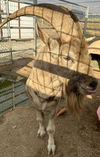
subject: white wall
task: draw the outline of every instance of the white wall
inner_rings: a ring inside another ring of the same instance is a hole
[[[34,24],[34,19],[33,17],[29,17],[23,16],[24,17],[20,17],[20,27],[32,27],[32,29],[20,29],[21,31],[21,37],[22,39],[33,38],[34,36],[34,28],[33,30]],[[10,29],[11,33],[11,39],[19,39],[19,29],[17,28],[12,28]],[[12,13],[18,10],[18,3],[14,2],[10,2],[9,0],[9,12]],[[16,19],[11,21],[10,23],[10,27],[18,27],[18,18]],[[3,29],[3,36],[6,37],[8,36],[7,30],[5,29]],[[20,3],[20,8],[25,6],[29,6],[26,4]],[[2,6],[3,12],[6,12],[6,8],[3,3],[3,8]],[[6,15],[3,15],[3,17],[6,17]],[[3,26],[6,27],[7,27],[7,25]]]

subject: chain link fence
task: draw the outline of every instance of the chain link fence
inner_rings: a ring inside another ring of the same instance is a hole
[[[9,24],[5,26],[5,27],[1,32],[0,51],[0,64],[7,64],[12,62],[12,61],[20,56],[20,57],[24,56],[22,57],[32,56],[36,50],[36,49],[40,47],[40,45],[37,45],[37,39],[38,41],[36,34],[36,26],[34,21],[33,23],[33,19],[31,16],[31,23],[32,25],[30,29],[29,26],[21,25],[21,21],[24,24],[23,22],[24,18],[22,19],[17,19],[17,23],[19,21],[17,28],[16,26],[16,22],[11,22],[9,26]],[[20,104],[25,104],[29,103],[29,99],[27,97],[25,93],[25,85],[23,82],[19,81],[15,82],[11,81],[9,82],[7,81],[3,83],[5,84],[0,83],[0,111],[1,113]],[[64,0],[58,0],[60,1],[55,0],[51,0],[50,3],[51,3],[62,6],[68,7],[79,17],[81,26],[82,26],[85,34],[89,33],[88,29],[87,29],[89,25],[88,24],[88,8],[82,5],[74,3]],[[54,30],[49,23],[45,22],[45,21],[38,18],[37,17],[37,21],[41,29],[43,29],[51,36],[55,38],[56,34],[54,34]],[[5,5],[9,2],[6,0],[5,1],[1,1],[1,13],[2,11],[3,10],[8,10]],[[21,39],[22,37],[23,41],[11,41],[16,37],[12,36],[18,34],[18,38]],[[26,32],[27,39],[22,35],[27,28],[27,34]],[[17,8],[13,5],[11,5],[12,7],[12,12],[15,11],[16,9]],[[7,11],[3,13],[5,13],[5,16],[8,16],[11,12],[9,14],[8,11]],[[44,2],[40,0],[37,2],[39,3]],[[32,31],[31,33],[31,37],[27,37],[30,36],[30,30]],[[8,1],[14,2],[14,0],[10,0]],[[27,25],[29,21],[26,21],[26,25]],[[30,5],[25,3],[25,6]],[[34,2],[32,1],[31,1],[32,3],[29,4],[32,4]],[[19,1],[15,0],[17,1],[15,2],[21,2]],[[17,29],[17,30],[15,33],[14,31]],[[34,30],[33,32],[33,28],[34,26]],[[3,32],[6,31],[6,33]],[[7,32],[8,30],[8,34]]]
[[[0,64],[5,64],[3,63],[7,64],[11,63],[12,59],[12,50],[10,42],[11,37],[10,26],[8,22],[6,25],[7,29],[3,30],[1,27],[0,32],[0,40],[1,38],[0,43]],[[0,22],[9,16],[9,15],[8,0],[1,0],[0,3]]]
[[[24,58],[27,54],[30,55],[32,56],[35,52],[36,47],[34,43],[36,37],[35,24],[35,18],[33,17],[27,16],[23,16],[25,17],[15,18],[17,19],[10,21],[12,22],[8,22],[5,26],[0,29],[0,65],[11,64],[13,60],[14,59],[18,57],[24,56]],[[27,1],[27,2],[20,0],[1,0],[0,3],[0,22],[1,22],[6,18],[12,13],[21,8],[22,7],[28,6],[34,4],[35,2],[34,0],[32,1]],[[28,41],[26,46],[24,45],[25,41]],[[16,41],[18,42],[13,42]],[[26,52],[27,50],[27,53]]]

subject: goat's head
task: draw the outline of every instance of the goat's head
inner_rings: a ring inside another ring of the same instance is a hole
[[[80,112],[83,106],[83,100],[84,96],[89,95],[95,93],[97,85],[97,81],[93,76],[93,72],[91,64],[91,58],[88,53],[87,44],[83,35],[81,40],[78,38],[69,38],[69,40],[67,42],[63,40],[63,42],[61,42],[60,38],[54,39],[50,38],[45,32],[38,27],[38,32],[39,36],[44,43],[45,45],[46,51],[51,54],[51,59],[50,62],[52,63],[59,64],[59,66],[65,67],[70,70],[69,71],[67,74],[69,73],[69,75],[64,75],[65,79],[65,93],[68,107],[70,111],[75,113]],[[53,62],[51,62],[52,59]]]
[[[68,43],[64,44],[61,48],[61,52],[59,53],[63,54],[62,57],[61,62],[71,70],[74,71],[76,71],[76,73],[72,74],[72,77],[69,82],[70,90],[75,93],[84,95],[89,94],[90,94],[94,93],[97,86],[97,81],[93,76],[93,72],[91,64],[91,58],[88,54],[87,47],[84,37],[83,38],[81,41],[78,39],[71,39],[70,43],[71,41],[70,49]],[[67,54],[66,52],[67,50]]]
[[[91,64],[91,58],[88,54],[88,51],[86,42],[84,36],[81,41],[77,38],[71,38],[68,42],[62,43],[61,43],[60,39],[53,39],[48,36],[45,32],[38,27],[38,32],[39,36],[44,43],[45,45],[46,51],[48,51],[48,53],[51,53],[52,60],[55,64],[59,64],[59,66],[66,67],[68,70],[69,68],[70,77],[66,76],[67,79],[68,77],[68,81],[69,91],[78,94],[85,95],[94,93],[97,86],[97,81],[93,76],[93,72]],[[51,60],[50,62],[52,63]]]

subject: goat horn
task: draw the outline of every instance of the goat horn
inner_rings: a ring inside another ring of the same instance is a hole
[[[50,23],[55,29],[60,37],[61,40],[66,39],[67,39],[68,42],[68,38],[71,38],[71,36],[80,38],[80,40],[82,36],[82,32],[81,29],[79,25],[78,18],[76,18],[76,17],[71,11],[66,9],[66,10],[58,6],[51,4],[39,4],[37,5],[36,5],[24,7],[20,9],[12,14],[0,24],[0,28],[1,27],[8,22],[18,17],[27,15],[31,15],[40,17],[44,19]],[[66,37],[67,35],[67,38]]]

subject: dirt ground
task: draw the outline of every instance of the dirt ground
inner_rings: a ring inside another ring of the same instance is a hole
[[[97,118],[96,114],[96,110],[97,108],[100,104],[100,79],[99,81],[99,85],[97,91],[98,92],[94,95],[92,100],[86,98],[85,103],[86,106],[80,116],[78,117],[73,116],[68,113],[65,114],[57,118],[56,119],[55,124],[56,122],[56,132],[55,137],[57,148],[56,152],[55,157],[100,157],[100,123]],[[42,139],[38,137],[37,138],[37,134],[38,124],[36,123],[35,116],[35,111],[32,106],[33,105],[28,105],[24,106],[18,107],[13,111],[11,111],[4,114],[0,117],[0,157],[48,157],[47,152],[47,135]],[[65,105],[63,101],[60,105],[60,107]]]
[[[57,118],[56,119],[55,124],[56,122],[56,132],[55,137],[57,148],[56,152],[55,157],[100,157],[100,123],[97,118],[96,114],[96,110],[97,108],[100,104],[100,79],[99,81],[99,85],[97,91],[98,92],[94,95],[92,100],[90,99],[86,99],[85,102],[85,107],[83,111],[79,117],[77,117],[73,116],[68,113],[64,114],[64,115]],[[8,112],[0,116],[0,157],[48,157],[47,152],[47,135],[42,139],[37,137],[37,133],[38,125],[36,122],[35,115],[35,111],[31,104],[26,106],[17,107],[14,111]],[[59,107],[66,106],[66,104],[62,101]],[[29,47],[33,47],[33,42],[29,43]],[[24,47],[23,45],[23,50],[21,54],[19,55],[23,55]],[[100,71],[98,74],[98,78],[100,78]],[[15,53],[15,57],[20,53]],[[18,46],[18,44],[15,48],[16,51]],[[22,45],[22,43],[19,44]]]

